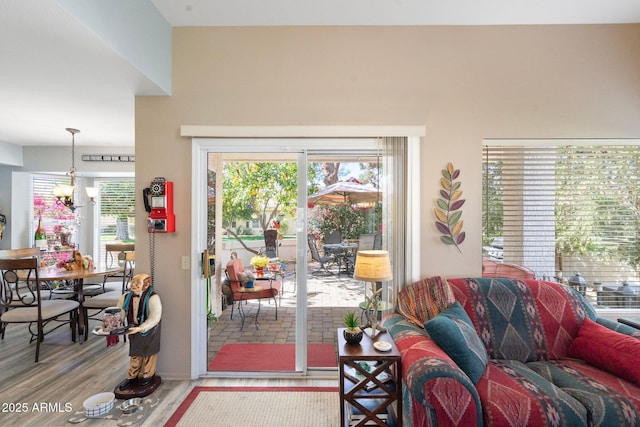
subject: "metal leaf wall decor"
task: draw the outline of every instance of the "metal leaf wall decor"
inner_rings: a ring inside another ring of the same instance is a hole
[[[440,196],[437,200],[437,208],[435,208],[435,214],[437,219],[435,222],[437,228],[442,235],[440,238],[442,242],[449,245],[453,245],[461,252],[459,245],[463,243],[465,239],[465,233],[462,229],[463,225],[461,208],[465,201],[462,197],[461,182],[456,180],[460,175],[460,170],[454,168],[452,163],[448,163],[447,168],[442,171]]]

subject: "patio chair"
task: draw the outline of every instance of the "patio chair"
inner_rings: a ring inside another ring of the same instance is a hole
[[[264,251],[265,255],[271,259],[278,258],[278,231],[274,229],[264,231],[265,246]]]
[[[337,230],[326,233],[325,232],[323,244],[326,245],[332,245],[341,243],[341,233]],[[341,250],[329,250],[325,249],[325,255],[332,255],[336,256]]]
[[[245,290],[243,281],[240,276],[245,270],[241,259],[237,258],[229,261],[226,267],[226,273],[233,296],[234,303],[232,303],[231,319],[233,319],[234,305],[237,300],[238,306],[238,310],[242,313],[240,306],[241,302],[253,299],[259,300],[262,299],[273,299],[275,307],[275,318],[277,321],[277,313],[278,303],[276,296],[281,300],[281,291],[282,285],[280,281],[275,280],[273,276],[267,276],[260,278],[256,277],[254,287],[259,286],[263,289],[259,290]],[[256,326],[258,320],[256,314]]]
[[[358,251],[363,250],[370,250],[375,249],[376,244],[375,243],[377,237],[379,233],[374,234],[361,234],[358,239],[358,245],[357,250],[352,253],[351,255],[346,257],[345,261],[347,265],[347,271],[354,272],[355,263]]]
[[[336,230],[324,234],[324,243],[327,244],[331,244],[340,243],[341,241],[341,236],[340,231]]]
[[[381,250],[382,248],[382,235],[380,232],[376,232],[374,236],[373,250]]]
[[[315,238],[312,234],[308,234],[308,245],[312,256],[312,260],[320,263],[320,268],[311,272],[311,274],[317,274],[323,272],[326,274],[334,274],[328,270],[327,264],[336,263],[336,258],[335,254],[327,254],[320,257],[318,249],[316,245]]]
[[[67,324],[71,326],[72,341],[76,342],[76,335],[79,303],[73,300],[61,299],[45,299],[41,294],[42,284],[39,279],[39,257],[35,255],[26,257],[22,254],[16,253],[14,258],[8,251],[4,251],[0,260],[0,308],[2,312],[0,319],[0,328],[1,336],[3,340],[8,323],[26,323],[31,336],[30,342],[36,341],[35,362],[39,361],[40,344],[44,339],[45,335]],[[45,330],[46,326],[52,322],[56,325],[49,330]],[[19,271],[24,280],[19,278]]]

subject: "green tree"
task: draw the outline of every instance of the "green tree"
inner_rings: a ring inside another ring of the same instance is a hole
[[[639,152],[635,147],[593,146],[582,149],[558,148],[558,161],[556,165],[557,193],[560,202],[556,202],[556,250],[562,253],[597,253],[602,257],[610,257],[616,260],[622,260],[637,269],[640,262],[639,256],[640,250],[636,227],[640,211],[637,181],[639,173]]]
[[[563,256],[571,254],[592,254],[604,261],[624,262],[636,269],[640,266],[640,242],[637,225],[640,220],[640,192],[637,182],[640,175],[640,151],[635,146],[559,146],[554,153],[554,212],[556,269],[563,270]],[[507,184],[515,177],[503,171],[504,162],[485,153],[488,161],[483,162],[483,244],[488,245],[494,237],[502,236],[504,215],[503,200],[503,178]],[[523,156],[536,157],[535,148],[531,154],[525,148]]]
[[[367,210],[355,208],[350,205],[344,204],[343,205],[327,206],[318,206],[309,220],[311,228],[319,231],[325,235],[333,231],[338,230],[343,239],[356,239],[362,234],[366,232],[367,220]]]
[[[342,238],[349,239],[356,239],[363,233],[375,232],[380,229],[381,215],[381,205],[377,204],[371,208],[361,208],[349,205],[326,206],[320,205],[310,211],[309,226],[312,231],[322,234],[326,234],[336,230],[340,232]],[[309,194],[312,194],[327,186],[346,178],[350,172],[350,166],[356,162],[346,162],[339,163],[312,163],[310,168],[315,174],[315,180],[310,180],[309,189]],[[375,187],[379,187],[379,180],[380,172],[378,163],[363,163],[358,163],[359,170],[358,181]]]
[[[503,199],[502,176],[502,161],[496,161],[491,163],[483,162],[483,192],[482,203],[483,225],[483,246],[491,245],[494,238],[503,236]]]
[[[247,247],[236,232],[231,226],[232,221],[239,220],[257,220],[262,230],[267,230],[274,219],[280,214],[289,215],[294,213],[296,207],[297,193],[297,164],[293,162],[225,162],[223,172],[223,227],[225,231],[236,238],[249,252],[256,253],[256,251]]]

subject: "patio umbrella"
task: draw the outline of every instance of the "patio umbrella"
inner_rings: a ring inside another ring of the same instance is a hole
[[[353,204],[369,202],[375,202],[380,200],[380,195],[378,189],[374,187],[355,182],[336,182],[313,194],[308,197],[308,203],[331,205],[348,204]]]

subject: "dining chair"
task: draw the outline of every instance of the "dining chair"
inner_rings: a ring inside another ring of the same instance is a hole
[[[41,292],[42,284],[39,279],[39,257],[35,255],[25,255],[29,252],[25,250],[17,250],[13,253],[3,251],[0,255],[0,306],[2,310],[0,317],[0,327],[1,339],[4,339],[6,329],[9,323],[19,323],[28,324],[28,329],[31,335],[30,342],[36,341],[35,362],[39,361],[40,344],[46,335],[69,323],[72,336],[72,341],[76,343],[76,336],[79,302],[74,300],[62,299],[47,299],[43,297]],[[26,279],[21,281],[18,272],[20,271]],[[51,324],[55,325],[51,328],[46,327]]]
[[[105,265],[109,267],[115,266],[117,264],[124,265],[125,254],[128,252],[135,252],[135,244],[110,243],[105,245]]]
[[[135,244],[111,243],[105,245],[105,266],[108,267],[122,266],[124,268],[125,264],[132,261],[135,262],[135,254]],[[122,274],[118,274],[106,277],[103,283],[103,292],[118,290],[121,283],[125,283],[124,278],[123,281],[117,279],[122,279]],[[126,288],[122,288],[123,293]],[[132,273],[132,269],[129,271]],[[127,279],[130,281],[130,277]]]
[[[100,321],[103,319],[98,316],[107,308],[117,306],[120,298],[129,288],[135,266],[135,252],[128,252],[124,258],[123,272],[120,276],[122,280],[118,289],[105,292],[85,299],[81,301],[80,308],[83,312],[84,324],[84,340],[86,341],[88,337],[89,323],[89,319]]]
[[[72,298],[76,295],[72,292],[67,292],[62,289],[58,289],[54,287],[55,283],[45,281],[41,281],[41,297],[46,300],[49,299],[67,299]],[[41,258],[42,252],[37,246],[32,248],[13,249],[5,250],[0,250],[0,258],[15,258],[36,257]]]

